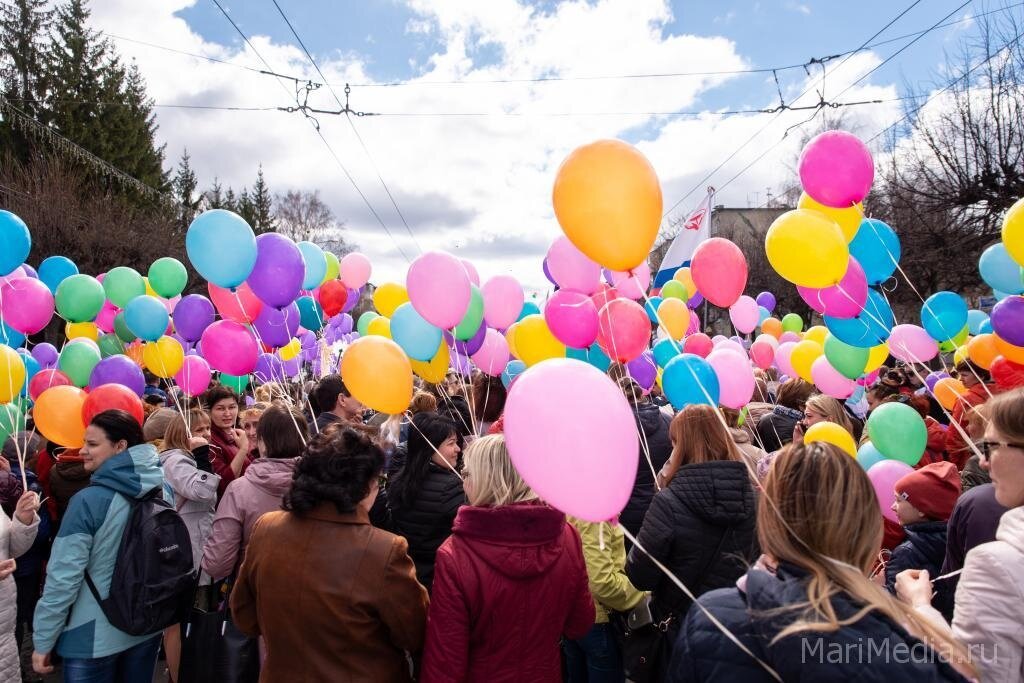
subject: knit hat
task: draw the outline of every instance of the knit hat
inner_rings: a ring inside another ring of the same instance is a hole
[[[44,440],[37,434],[25,431],[21,431],[8,437],[3,443],[2,452],[3,456],[10,462],[17,462],[19,451],[27,459],[32,458],[42,450],[44,446]]]
[[[162,440],[168,426],[172,420],[179,416],[178,411],[172,408],[160,408],[150,415],[143,426],[143,437],[148,442]]]
[[[902,477],[895,483],[894,488],[897,497],[907,501],[928,518],[938,521],[948,520],[961,492],[961,482],[959,473],[952,462],[937,462],[929,464]]]

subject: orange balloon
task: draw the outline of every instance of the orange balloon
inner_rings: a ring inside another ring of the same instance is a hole
[[[69,448],[79,448],[83,446],[85,427],[82,418],[82,410],[87,397],[86,392],[76,387],[62,385],[49,387],[37,399],[33,409],[33,416],[37,429],[48,440]]]
[[[993,335],[995,338],[995,344],[999,354],[1011,361],[1020,364],[1024,364],[1024,347],[1015,346],[998,337],[998,335]]]
[[[959,379],[947,377],[940,380],[936,383],[933,392],[936,398],[943,407],[947,410],[952,410],[959,396],[967,393],[967,389]]]
[[[686,303],[679,299],[667,298],[662,301],[657,310],[658,317],[662,325],[671,338],[675,340],[681,340],[687,332],[690,318],[690,312]]]
[[[989,369],[994,361],[1000,354],[996,344],[995,335],[991,334],[981,334],[971,339],[967,346],[967,353],[970,360],[984,369]]]
[[[143,356],[144,350],[142,342],[138,341],[125,345],[125,355],[127,356],[143,369],[146,367]]]
[[[397,343],[383,336],[367,336],[357,340],[345,350],[340,363],[340,373],[346,386],[356,400],[377,411],[389,414],[400,414],[407,410],[413,394],[413,374],[409,359]]]
[[[562,230],[579,250],[601,265],[614,271],[629,271],[646,260],[659,231],[663,206],[660,184],[652,165],[635,147],[618,140],[600,140],[576,149],[564,160],[557,173],[553,190],[554,211]]]
[[[690,268],[688,267],[681,267],[674,274],[673,279],[682,283],[685,287],[689,298],[693,298],[696,294],[698,290],[693,280]]]
[[[762,333],[768,334],[778,339],[780,338],[783,333],[783,329],[781,321],[770,316],[761,323],[761,329]]]

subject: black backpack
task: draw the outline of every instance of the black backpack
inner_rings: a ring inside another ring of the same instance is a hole
[[[102,599],[89,573],[85,572],[85,579],[91,592],[108,620],[114,627],[130,635],[154,634],[173,624],[180,623],[187,618],[193,598],[196,580],[189,532],[184,522],[172,506],[161,498],[161,488],[157,487],[140,499],[128,499],[131,507],[117,555],[108,598]]]

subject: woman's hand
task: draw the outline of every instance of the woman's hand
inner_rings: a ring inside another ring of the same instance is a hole
[[[901,601],[913,607],[927,606],[931,604],[933,593],[931,581],[927,570],[909,569],[899,573],[896,578],[895,585],[897,596]]]
[[[8,560],[0,561],[0,580],[6,579],[9,576],[16,570],[16,562],[13,558]]]
[[[36,513],[40,506],[40,500],[37,494],[32,491],[25,491],[21,496],[16,504],[15,515],[20,522],[26,526],[31,525],[35,518]]]
[[[189,450],[193,450],[199,447],[208,445],[208,441],[202,437],[194,436],[189,439]]]
[[[53,672],[54,668],[50,663],[50,653],[44,653],[34,652],[32,656],[32,666],[34,671],[39,674],[48,674]]]
[[[235,427],[232,431],[234,442],[238,447],[240,455],[242,453],[248,454],[249,448],[248,438],[244,430]]]

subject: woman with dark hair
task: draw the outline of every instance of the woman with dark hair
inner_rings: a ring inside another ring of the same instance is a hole
[[[141,425],[127,412],[109,409],[96,415],[85,430],[84,444],[80,452],[86,470],[91,473],[91,484],[72,497],[52,548],[44,591],[35,611],[33,668],[40,674],[51,673],[50,657],[55,648],[63,659],[65,681],[103,680],[127,683],[152,680],[161,632],[140,636],[128,635],[110,624],[84,580],[87,569],[101,596],[109,594],[115,563],[131,507],[130,499],[138,499],[163,486],[163,476],[156,449],[144,441]]]
[[[240,429],[237,424],[239,412],[239,397],[232,389],[223,385],[219,385],[209,389],[204,398],[211,420],[210,458],[214,473],[219,476],[218,495],[223,496],[228,484],[243,475],[251,462],[248,438],[244,430]]]
[[[791,378],[779,386],[776,404],[771,413],[763,416],[758,423],[756,430],[759,441],[764,451],[771,453],[792,441],[794,428],[804,417],[804,409],[807,401],[814,392],[814,385],[800,379]]]
[[[386,502],[395,532],[405,537],[409,545],[409,553],[415,563],[418,580],[429,590],[433,579],[435,557],[438,548],[450,534],[457,511],[466,501],[460,476],[462,441],[455,422],[434,412],[423,412],[413,416],[408,435],[407,450],[404,465],[389,479],[386,489]]]
[[[478,436],[487,435],[491,424],[499,419],[503,411],[506,398],[506,390],[500,378],[478,373],[472,380],[471,393],[473,412]]]
[[[251,636],[262,635],[268,647],[260,678],[266,681],[304,680],[411,681],[406,653],[418,654],[423,644],[428,599],[425,589],[417,582],[405,539],[369,525],[368,512],[377,495],[385,454],[365,433],[343,426],[314,438],[295,468],[293,484],[283,503],[285,510],[267,513],[256,524],[230,601],[236,625]]]

